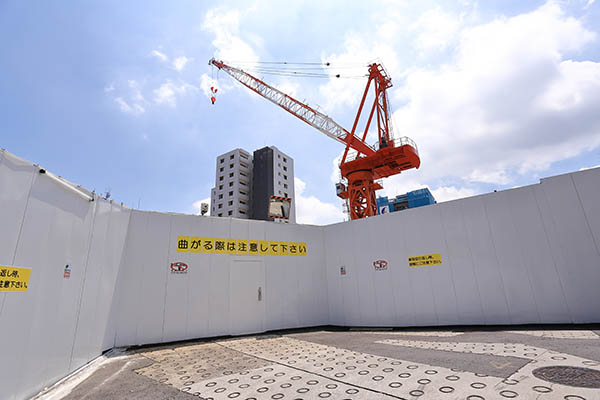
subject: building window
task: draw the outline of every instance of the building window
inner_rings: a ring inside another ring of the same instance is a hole
[[[225,171],[224,170],[224,167],[222,167],[218,170],[221,172]]]
[[[235,155],[233,153],[231,156],[230,154],[230,159],[233,160]]]
[[[221,217],[224,215],[221,213],[219,213],[218,216]]]
[[[230,210],[229,212],[228,210],[228,215],[231,216],[232,214],[232,210]]]
[[[283,175],[284,179],[287,180],[287,175]]]
[[[282,186],[280,185],[282,185],[281,181],[278,181],[278,185]]]
[[[283,166],[283,170],[286,171],[287,171],[287,167],[285,166]]]
[[[282,193],[282,191],[280,189],[279,192],[280,196]]]
[[[278,154],[278,158],[281,158],[281,156],[282,155]]]
[[[234,166],[234,164],[230,164],[229,167],[231,170]]]
[[[241,214],[244,214],[245,216],[246,212],[242,210],[239,210],[240,215]]]
[[[223,189],[223,185],[219,185],[219,190],[222,190]]]
[[[243,153],[240,153],[240,156],[245,159],[248,159],[248,155]]]
[[[223,197],[223,194],[221,194],[217,197],[220,199],[224,198]]]
[[[234,205],[233,204],[233,201],[229,201],[228,204],[230,206]]]
[[[278,172],[278,176],[281,176],[281,172]]]
[[[288,198],[286,197],[288,197],[288,193],[284,193],[284,197]]]
[[[229,187],[232,187],[233,186],[233,182],[229,182]]]
[[[233,196],[233,191],[230,191],[229,194],[229,196]]]
[[[234,175],[233,171],[232,173],[229,174],[229,177],[233,177]]]
[[[284,188],[288,189],[286,188],[288,188],[288,184],[284,184]]]
[[[247,195],[247,193],[241,190],[238,192],[243,195]]]
[[[239,200],[239,203],[242,205],[246,205],[246,202],[242,200]]]
[[[287,160],[284,156],[283,161],[285,164],[287,161]]]
[[[219,181],[223,181],[223,176],[220,176],[219,179]]]
[[[223,204],[221,203],[219,203],[218,206],[219,209],[221,209]]]
[[[224,158],[220,159],[220,163],[224,163],[224,159],[222,159]]]

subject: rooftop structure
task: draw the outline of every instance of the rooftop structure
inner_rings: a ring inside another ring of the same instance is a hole
[[[434,204],[436,203],[435,199],[428,188],[424,188],[405,193],[389,200],[388,197],[378,197],[377,202],[378,214],[384,214],[397,211]]]

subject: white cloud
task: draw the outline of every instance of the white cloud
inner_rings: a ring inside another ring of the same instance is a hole
[[[354,107],[359,101],[364,91],[366,79],[347,79],[335,78],[336,73],[346,76],[363,76],[368,73],[366,63],[374,61],[381,61],[391,75],[398,69],[398,54],[392,44],[383,40],[375,39],[356,33],[349,33],[345,36],[344,45],[344,51],[339,54],[322,55],[322,62],[330,62],[334,67],[329,71],[332,78],[324,85],[319,88],[319,92],[325,98],[324,107],[328,112],[332,112],[339,107]],[[338,70],[334,69],[336,65],[343,66],[356,66],[356,68]],[[357,64],[357,61],[364,62],[364,65]]]
[[[331,203],[327,203],[320,200],[314,196],[305,196],[306,183],[297,177],[294,177],[296,210],[296,223],[307,224],[324,225],[343,221],[345,217],[341,207]]]
[[[508,184],[519,174],[547,169],[553,162],[574,157],[582,152],[600,146],[600,66],[598,62],[568,60],[568,54],[580,51],[597,36],[585,28],[580,20],[565,16],[558,3],[550,2],[532,12],[509,18],[500,17],[488,23],[461,30],[455,59],[451,63],[435,69],[419,69],[409,72],[401,92],[407,104],[395,113],[395,123],[398,130],[412,136],[418,144],[422,162],[420,173],[422,181],[451,175],[469,181]]]
[[[413,45],[423,53],[432,50],[441,50],[447,47],[453,40],[460,26],[461,22],[461,17],[444,12],[439,6],[422,14],[409,28],[416,31],[417,35]]]
[[[122,97],[118,97],[113,100],[119,105],[120,110],[123,112],[135,115],[139,115],[145,112],[145,110],[141,105],[137,104],[131,104],[131,105],[125,101]]]
[[[185,67],[188,62],[191,61],[191,58],[188,58],[184,56],[180,56],[182,57],[177,57],[173,62],[173,67],[178,71],[182,71]]]
[[[207,214],[205,215],[211,215],[210,212],[211,212],[210,207],[210,197],[204,199],[196,201],[192,205],[195,214],[200,215],[201,213],[201,204],[204,203],[208,204],[209,206],[209,210]]]
[[[467,188],[460,188],[453,186],[443,186],[436,189],[430,191],[438,203],[467,197],[473,196],[477,194],[475,190]]]
[[[114,83],[111,83],[110,85],[104,88],[104,92],[107,93],[113,92],[115,89]]]
[[[164,62],[167,61],[168,61],[168,57],[163,53],[157,50],[152,50],[150,54],[155,57]]]
[[[246,62],[254,62],[258,61],[258,57],[251,45],[241,38],[246,36],[240,33],[240,21],[242,17],[240,10],[225,10],[218,8],[213,8],[206,12],[202,27],[206,31],[214,34],[213,46],[216,48],[215,57],[222,60],[240,60]]]
[[[157,104],[163,104],[172,107],[176,107],[176,99],[177,95],[182,95],[190,91],[196,90],[196,88],[188,83],[182,82],[178,85],[177,85],[170,81],[167,81],[158,88],[153,91],[154,95],[154,102]]]

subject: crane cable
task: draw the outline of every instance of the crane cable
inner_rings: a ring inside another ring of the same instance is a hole
[[[368,74],[362,74],[346,75],[338,72],[339,69],[361,69],[367,66],[363,63],[341,63],[333,65],[331,62],[291,62],[283,61],[279,62],[273,61],[254,62],[246,61],[225,61],[230,65],[238,65],[246,71],[267,75],[300,77],[313,78],[321,78],[364,79]],[[291,67],[295,65],[300,65],[300,67]]]

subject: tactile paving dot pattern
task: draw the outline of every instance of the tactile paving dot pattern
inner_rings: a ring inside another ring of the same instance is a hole
[[[141,354],[158,362],[147,367],[137,370],[137,373],[148,377],[165,384],[170,385],[181,390],[183,387],[215,377],[226,376],[242,371],[266,366],[272,363],[223,347],[216,344],[201,344],[203,345],[186,346],[170,349],[147,352]]]
[[[384,332],[376,331],[374,332],[369,332],[369,334],[391,335],[398,336],[412,336],[435,337],[452,337],[461,335],[465,334],[462,332],[448,332],[442,331],[438,332],[434,331],[404,331],[398,332],[394,331]],[[351,333],[357,333],[356,331]]]
[[[250,339],[227,343],[226,345],[237,350],[297,368],[360,387],[366,387],[399,398],[423,398],[432,399],[445,398],[449,399],[464,398],[464,394],[486,394],[500,379],[486,376],[418,363],[377,356],[289,338],[280,338],[260,341]]]
[[[600,399],[600,390],[569,387],[536,378],[532,373],[535,368],[551,365],[579,365],[600,370],[600,363],[523,344],[438,342],[391,339],[381,340],[376,343],[442,351],[500,355],[525,358],[532,361],[507,379],[358,352],[286,337],[259,338],[231,340],[148,352],[143,355],[158,361],[151,366],[138,370],[138,373],[204,399],[217,400],[238,398],[248,400],[271,399],[379,399],[384,398],[413,399],[459,399],[478,400],[501,399],[542,399],[589,400]]]
[[[502,380],[494,386],[494,391],[504,398],[515,398],[582,399],[591,400],[600,399],[600,390],[595,389],[575,388],[557,384],[552,384],[547,381],[536,378],[533,373],[535,369],[548,366],[574,366],[588,368],[600,371],[600,362],[586,359],[533,346],[517,343],[473,343],[416,341],[388,339],[376,342],[378,343],[417,348],[466,353],[485,354],[500,356],[509,356],[530,359],[530,362],[510,377]]]
[[[235,398],[248,400],[261,399],[360,399],[373,400],[382,398],[381,394],[352,386],[336,381],[281,365],[275,364],[269,367],[247,371],[226,377],[222,377],[191,385],[181,390],[208,400],[234,399]]]
[[[600,337],[595,333],[591,331],[585,330],[577,330],[555,331],[535,330],[537,331],[508,331],[505,333],[521,334],[539,337],[549,338],[556,339],[599,339]]]

